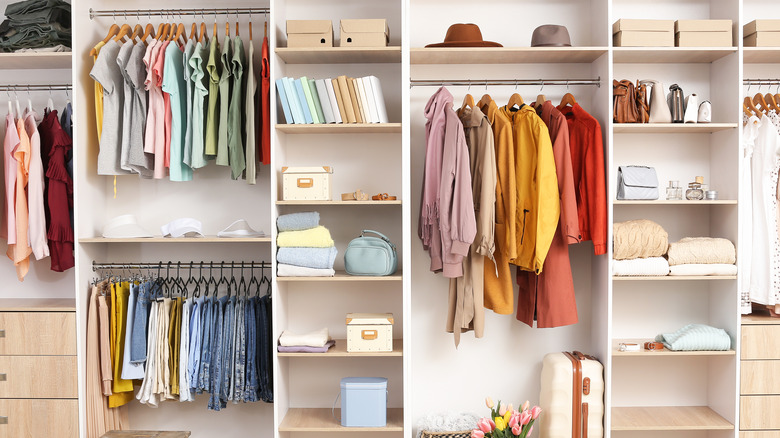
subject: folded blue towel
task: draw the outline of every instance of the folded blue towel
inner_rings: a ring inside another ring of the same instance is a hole
[[[336,247],[321,248],[305,247],[279,247],[277,254],[277,262],[280,263],[304,267],[322,269],[332,269],[338,252]]]
[[[279,231],[296,231],[309,229],[319,226],[319,219],[320,217],[318,212],[302,212],[296,213],[282,215],[277,218],[277,226]]]

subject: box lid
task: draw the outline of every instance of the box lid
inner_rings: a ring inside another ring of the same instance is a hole
[[[744,36],[748,36],[758,31],[766,31],[775,32],[780,31],[780,19],[761,19],[759,20],[755,20],[743,26],[743,32]]]
[[[620,19],[614,23],[612,28],[613,34],[622,31],[648,31],[671,32],[674,30],[674,20],[662,20],[640,19]]]
[[[346,319],[346,325],[392,325],[394,321],[392,313],[348,313]]]
[[[287,34],[319,34],[332,32],[332,22],[329,20],[287,20],[286,24],[287,28]]]
[[[706,31],[711,32],[718,31],[729,32],[732,28],[732,20],[677,20],[675,23],[675,32],[686,31]]]
[[[282,174],[300,174],[304,173],[308,174],[315,173],[324,173],[333,174],[333,168],[329,166],[319,166],[317,167],[282,167]]]
[[[387,386],[387,378],[381,377],[346,377],[341,379],[340,385],[341,389],[357,389],[386,390]]]
[[[356,33],[382,33],[389,34],[389,29],[385,19],[342,19],[340,22],[340,28],[341,32]]]

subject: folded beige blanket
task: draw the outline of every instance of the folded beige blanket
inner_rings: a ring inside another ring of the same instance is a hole
[[[662,256],[666,253],[668,246],[668,234],[660,225],[650,220],[641,219],[617,223],[613,224],[613,258],[616,260],[622,260],[638,258],[658,257]]]
[[[699,237],[686,237],[677,242],[671,243],[668,250],[668,259],[670,266],[685,264],[735,264],[736,260],[736,252],[734,244],[727,239],[721,238]]]

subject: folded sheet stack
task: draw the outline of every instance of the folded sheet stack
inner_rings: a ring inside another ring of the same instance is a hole
[[[668,246],[668,233],[658,224],[649,220],[633,220],[613,224],[613,231],[613,275],[620,276],[664,276],[669,274],[669,264],[664,257]]]
[[[686,237],[677,242],[671,243],[667,255],[670,267],[670,275],[683,276],[707,276],[711,275],[724,276],[730,276],[737,275],[736,256],[736,250],[734,245],[731,241],[721,238],[699,237]]]
[[[335,276],[333,266],[338,252],[328,229],[319,225],[319,212],[303,212],[278,216],[277,221],[277,227],[279,231],[277,238],[277,276]]]
[[[335,345],[335,341],[330,339],[327,327],[319,330],[299,335],[286,330],[282,332],[279,340],[279,344],[277,348],[279,352],[325,353]]]
[[[27,51],[33,49],[52,48],[56,47],[60,51],[71,47],[71,5],[63,0],[27,0],[10,4],[6,8],[5,13],[7,18],[0,26],[0,50],[7,52],[22,50]]]

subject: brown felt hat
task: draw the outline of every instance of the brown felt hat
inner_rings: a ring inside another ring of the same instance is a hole
[[[571,42],[567,28],[564,26],[547,24],[537,27],[533,32],[531,44],[532,47],[571,47]]]
[[[425,47],[503,47],[501,44],[489,41],[484,41],[479,27],[475,24],[467,23],[459,23],[449,26],[443,43],[427,44]]]

